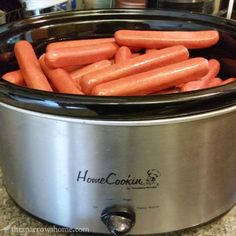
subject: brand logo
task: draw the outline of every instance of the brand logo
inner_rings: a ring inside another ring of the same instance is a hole
[[[145,174],[143,177],[137,177],[133,175],[129,174],[127,176],[123,177],[120,176],[115,172],[108,173],[107,175],[97,177],[90,175],[89,170],[81,171],[80,170],[77,176],[77,182],[83,182],[89,184],[111,185],[118,186],[123,186],[130,187],[133,189],[155,188],[159,185],[159,177],[161,176],[160,172],[156,169],[149,169]]]

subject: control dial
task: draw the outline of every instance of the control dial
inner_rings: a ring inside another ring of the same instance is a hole
[[[133,211],[128,208],[124,207],[115,206],[113,207],[107,208],[103,210],[101,217],[101,218],[103,222],[107,227],[108,231],[114,235],[126,235],[131,229],[134,226],[135,222],[135,215]]]

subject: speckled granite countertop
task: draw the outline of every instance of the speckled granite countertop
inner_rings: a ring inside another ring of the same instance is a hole
[[[16,205],[9,197],[3,185],[2,173],[0,169],[0,235],[28,236],[40,235],[47,236],[65,235],[76,236],[82,235],[79,233],[60,233],[52,232],[48,233],[46,229],[53,229],[51,225],[41,222],[30,216],[18,207]],[[159,234],[159,236],[222,236],[236,236],[236,205],[234,208],[222,217],[207,225],[194,229],[182,231],[183,232],[164,234]],[[90,233],[86,235],[91,235]]]

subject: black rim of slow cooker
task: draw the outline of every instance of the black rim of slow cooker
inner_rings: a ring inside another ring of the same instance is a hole
[[[214,111],[232,106],[236,104],[236,82],[214,88],[182,93],[145,96],[128,96],[117,97],[83,96],[66,94],[52,93],[20,87],[9,83],[0,78],[0,102],[16,107],[38,112],[61,116],[80,117],[78,118],[105,120],[142,120],[159,119],[183,117],[207,112]],[[156,17],[167,16],[190,20],[207,25],[209,24],[213,27],[231,32],[236,29],[236,22],[222,18],[208,15],[175,11],[153,10],[127,9],[101,9],[103,10],[76,11],[55,13],[42,16],[29,18],[24,20],[3,26],[0,35],[2,39],[7,38],[9,31],[15,32],[17,30],[25,30],[31,25],[37,26],[43,25],[45,21],[56,24],[59,24],[58,19],[63,22],[63,19],[72,18],[78,16],[101,16],[105,17],[112,16],[129,16]]]

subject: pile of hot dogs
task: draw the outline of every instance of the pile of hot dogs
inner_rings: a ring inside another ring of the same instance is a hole
[[[215,30],[186,32],[170,31],[148,31],[126,30],[120,30],[115,33],[113,38],[91,39],[55,42],[48,45],[45,53],[38,59],[31,44],[26,41],[20,41],[15,44],[14,51],[20,69],[3,75],[3,79],[18,85],[45,91],[83,95],[120,96],[131,96],[155,94],[172,93],[188,91],[213,87],[223,85],[236,80],[236,78],[230,78],[223,80],[216,77],[220,70],[220,63],[214,59],[208,60],[202,57],[190,58],[188,49],[195,49],[211,47],[219,41],[219,33]]]

